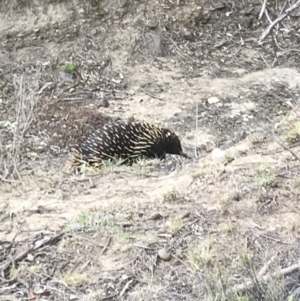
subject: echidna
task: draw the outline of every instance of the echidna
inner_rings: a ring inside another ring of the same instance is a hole
[[[78,147],[71,150],[70,155],[65,166],[69,170],[73,170],[79,168],[82,161],[86,162],[90,165],[98,166],[103,164],[103,160],[107,160],[113,158],[122,158],[131,161],[141,156],[148,158],[153,158],[157,157],[164,160],[166,154],[175,154],[185,157],[189,157],[183,152],[180,140],[176,134],[168,129],[162,128],[150,123],[134,122],[125,122],[119,121],[114,123],[110,122],[99,128],[89,135],[85,141]]]

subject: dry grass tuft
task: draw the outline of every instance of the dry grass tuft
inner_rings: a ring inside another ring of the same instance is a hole
[[[37,105],[40,99],[38,94],[39,88],[39,83],[42,75],[41,70],[36,69],[26,68],[23,74],[19,75],[16,74],[13,79],[13,84],[15,95],[11,109],[14,113],[13,120],[2,120],[1,122],[5,132],[10,136],[12,136],[11,143],[0,148],[0,168],[1,172],[0,175],[2,180],[6,182],[10,180],[21,180],[22,178],[19,172],[19,168],[24,150],[24,138],[30,128],[36,117]]]
[[[69,286],[74,287],[80,286],[81,285],[85,282],[86,282],[88,278],[87,277],[85,274],[71,273],[68,273],[60,275],[60,280],[61,280]]]

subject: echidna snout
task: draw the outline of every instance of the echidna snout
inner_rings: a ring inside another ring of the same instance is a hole
[[[180,140],[178,136],[174,133],[168,130],[167,131],[165,135],[167,138],[169,142],[167,145],[166,149],[166,153],[170,154],[179,155],[186,158],[189,158],[189,156],[183,152]]]

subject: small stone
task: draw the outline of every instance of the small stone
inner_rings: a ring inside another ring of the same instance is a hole
[[[150,218],[150,220],[158,220],[162,219],[163,216],[159,213],[157,213],[153,214]]]
[[[188,41],[194,41],[195,40],[193,35],[191,31],[189,31],[187,30],[183,32],[183,37]]]
[[[91,30],[91,34],[95,36],[96,34],[97,36],[98,32],[97,28],[95,28]]]
[[[61,79],[67,81],[72,81],[74,76],[73,73],[63,72],[65,71],[60,71],[59,74]]]
[[[120,79],[118,79],[112,78],[112,80],[110,80],[114,83],[119,84],[123,81]]]
[[[151,30],[155,30],[157,28],[158,24],[157,20],[151,20],[147,23],[147,27]]]
[[[212,152],[212,159],[214,160],[219,159],[225,156],[226,152],[225,151],[220,149],[221,148],[215,148]]]
[[[29,253],[30,254],[28,254],[26,259],[31,262],[35,261],[34,260],[34,256],[33,255]]]
[[[207,98],[209,99],[207,100],[209,104],[214,104],[220,102],[220,101],[221,100],[216,97],[209,97],[211,98]]]
[[[167,261],[171,260],[172,257],[170,252],[169,252],[164,249],[160,249],[158,252],[158,255],[162,260]]]
[[[181,218],[183,218],[181,219],[187,218],[191,216],[191,212],[187,212],[183,214]]]
[[[110,104],[109,103],[107,99],[104,98],[100,100],[98,107],[102,107],[106,108],[109,107]]]
[[[233,192],[232,197],[233,200],[236,201],[240,201],[240,194],[237,192]]]
[[[222,1],[216,1],[212,3],[213,10],[214,8],[216,10],[225,8],[225,6]]]

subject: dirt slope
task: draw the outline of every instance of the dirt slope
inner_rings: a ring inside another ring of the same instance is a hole
[[[1,295],[27,300],[283,300],[296,296],[300,286],[297,268],[278,277],[272,276],[274,271],[299,264],[299,190],[298,167],[300,62],[297,51],[298,37],[292,33],[297,26],[297,11],[285,21],[291,32],[279,30],[275,41],[269,36],[261,46],[257,41],[268,24],[264,16],[259,22],[260,1],[160,1],[46,1],[42,3],[13,0],[0,4],[0,140],[1,191],[0,198],[0,247]],[[141,161],[130,167],[108,166],[99,172],[88,171],[82,175],[65,174],[63,168],[70,147],[79,141],[96,126],[112,119],[132,119],[150,121],[176,130],[192,160],[169,156],[165,162]],[[248,290],[238,286],[266,274],[267,278],[253,283]],[[273,19],[281,6],[268,8]],[[219,158],[214,157],[220,150],[227,151]]]

